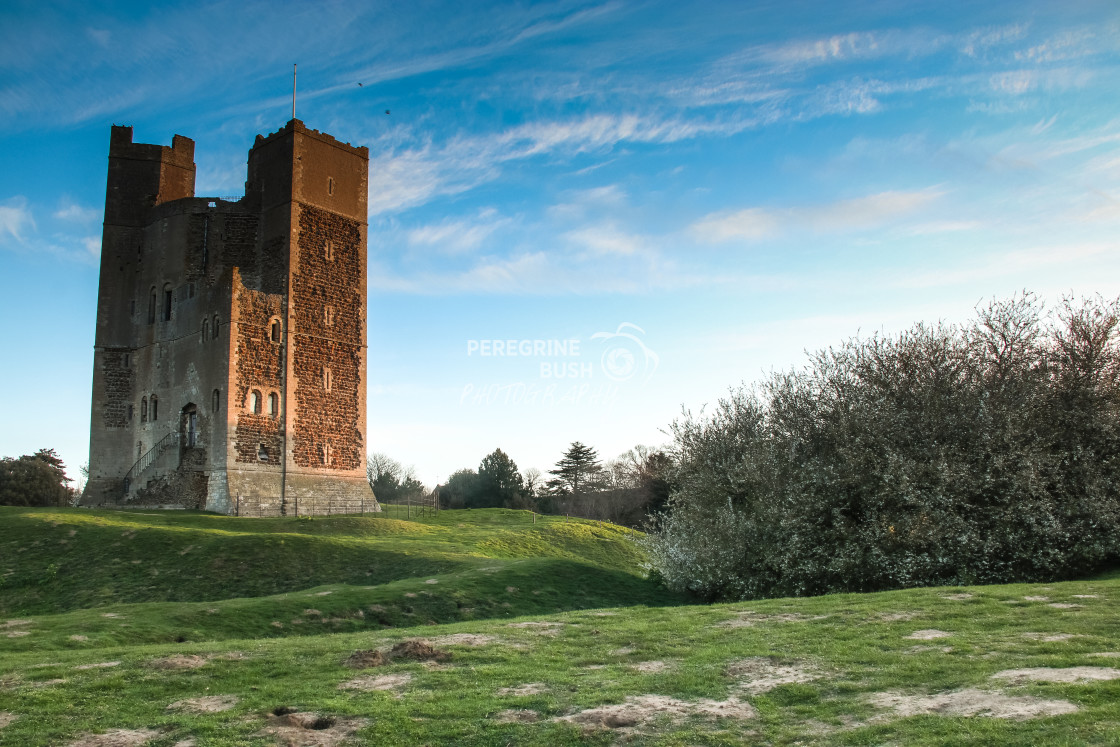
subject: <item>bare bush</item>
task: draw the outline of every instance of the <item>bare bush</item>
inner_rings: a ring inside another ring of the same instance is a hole
[[[670,585],[709,597],[743,598],[932,585],[1049,580],[1086,573],[1120,554],[1120,500],[1117,493],[1120,462],[1120,301],[1067,299],[1050,315],[1032,294],[1025,294],[978,310],[976,319],[964,328],[918,325],[899,336],[854,340],[813,355],[807,368],[774,375],[758,387],[735,390],[707,416],[685,415],[673,425],[674,493],[659,529],[648,541],[655,568]]]

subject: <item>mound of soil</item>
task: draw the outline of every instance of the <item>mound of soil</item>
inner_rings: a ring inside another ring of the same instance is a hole
[[[357,669],[371,668],[385,665],[392,661],[402,659],[425,662],[433,661],[440,662],[449,660],[452,656],[450,652],[445,651],[434,648],[428,641],[421,639],[409,639],[398,643],[386,652],[377,649],[363,650],[356,651],[344,662],[346,666]]]

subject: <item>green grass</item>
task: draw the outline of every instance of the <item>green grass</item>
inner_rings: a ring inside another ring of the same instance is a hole
[[[2,510],[0,541],[29,548],[17,555],[0,543],[0,570],[11,571],[0,593],[0,713],[18,717],[0,729],[0,745],[65,744],[81,735],[122,728],[155,730],[152,747],[168,747],[191,737],[199,745],[267,745],[277,741],[265,733],[272,710],[285,706],[342,719],[365,719],[352,738],[362,744],[552,745],[629,743],[667,745],[732,744],[1120,744],[1120,679],[1082,683],[1009,682],[992,676],[1010,668],[1120,667],[1120,658],[1094,655],[1120,651],[1120,573],[1075,582],[900,591],[685,607],[632,572],[639,553],[614,526],[546,519],[505,511],[448,512],[412,523],[386,518],[337,517],[309,522],[235,519],[185,514]],[[86,551],[102,564],[116,552],[171,550],[160,569],[203,548],[246,576],[183,590],[169,571],[148,578],[116,563],[84,577],[133,601],[77,609],[63,588],[84,589],[60,570],[45,581],[38,563],[64,538]],[[1023,720],[931,714],[905,717],[875,702],[877,693],[921,696],[971,689],[1072,704],[1075,713]],[[352,652],[424,637],[453,656],[438,668],[407,660],[357,672],[342,663]],[[314,577],[312,586],[270,589],[270,565],[293,557],[291,546],[338,557],[303,561],[300,571],[273,569],[286,585]],[[229,710],[206,715],[167,709],[172,702],[207,695],[234,695],[240,700]],[[630,699],[654,695],[674,699],[679,712],[639,719]],[[393,691],[367,691],[339,688],[357,676],[408,675]],[[561,720],[609,704],[629,708],[604,727]],[[696,708],[731,699],[750,711],[749,718],[705,717]],[[760,680],[759,667],[802,680],[753,690],[743,686]],[[159,661],[171,655],[200,656],[196,669],[160,669]],[[499,716],[512,708],[535,714],[532,723],[503,723]],[[480,646],[444,638],[457,633],[487,636]],[[934,629],[949,635],[935,640],[908,639],[913,632]],[[366,549],[386,576],[367,576]],[[263,596],[228,596],[240,588],[269,588]],[[524,695],[501,691],[535,683]],[[243,543],[235,556],[224,540]]]

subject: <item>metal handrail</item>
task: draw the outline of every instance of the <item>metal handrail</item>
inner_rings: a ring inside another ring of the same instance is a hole
[[[140,457],[128,471],[124,478],[124,493],[127,497],[133,480],[149,467],[155,460],[170,448],[178,445],[180,433],[174,430],[166,435],[150,449]]]

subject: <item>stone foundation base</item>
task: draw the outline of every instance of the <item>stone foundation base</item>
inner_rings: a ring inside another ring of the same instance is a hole
[[[246,517],[322,515],[375,513],[382,510],[365,477],[296,473],[289,472],[285,483],[280,474],[273,472],[232,470],[226,474],[225,490],[214,490],[208,498],[206,510]],[[216,487],[221,481],[211,481]]]

